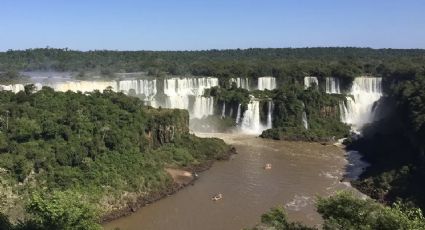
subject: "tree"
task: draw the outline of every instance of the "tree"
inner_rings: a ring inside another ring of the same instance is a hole
[[[98,214],[95,208],[87,203],[83,196],[75,192],[67,191],[54,191],[51,195],[47,195],[40,193],[34,193],[27,207],[27,211],[32,215],[32,219],[40,229],[51,230],[55,230],[59,229],[66,230],[94,230],[101,229],[101,227],[98,223]]]
[[[330,230],[343,229],[357,229],[368,230],[379,229],[383,230],[406,229],[425,229],[425,220],[420,209],[409,208],[399,203],[394,204],[393,207],[384,206],[370,199],[362,199],[356,198],[351,192],[341,192],[329,198],[319,198],[317,204],[317,211],[321,214],[325,221],[324,225],[324,229]]]
[[[318,230],[315,228],[308,227],[297,222],[289,222],[289,221],[283,208],[279,207],[277,208],[273,208],[269,211],[261,216],[261,224],[255,227],[253,230],[267,229],[282,230]]]

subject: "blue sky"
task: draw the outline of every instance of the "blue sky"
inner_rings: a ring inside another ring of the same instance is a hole
[[[425,48],[425,0],[419,0],[244,0],[159,0],[153,1],[119,0],[113,1],[97,0],[0,0],[0,50],[47,47],[68,48],[80,50],[108,49],[115,50],[185,50],[270,47],[351,46],[381,48]]]

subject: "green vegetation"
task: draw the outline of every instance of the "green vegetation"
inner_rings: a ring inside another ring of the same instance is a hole
[[[222,140],[199,138],[189,134],[187,110],[155,109],[143,106],[141,101],[107,89],[101,93],[97,91],[89,94],[66,92],[56,92],[46,87],[34,94],[28,85],[25,90],[15,94],[8,92],[0,92],[0,179],[2,183],[0,190],[0,197],[6,197],[6,203],[0,206],[0,212],[10,215],[13,221],[26,217],[39,226],[49,226],[53,229],[95,229],[96,225],[86,225],[84,221],[96,223],[99,217],[126,207],[132,200],[158,193],[173,186],[173,181],[165,171],[164,167],[197,167],[211,160],[226,158],[230,148]],[[26,206],[27,213],[14,213],[15,210],[24,209]],[[77,225],[84,224],[84,228]]]
[[[304,88],[293,85],[290,85],[273,91],[274,112],[273,123],[273,128],[263,132],[261,137],[267,138],[291,140],[325,141],[334,140],[348,135],[349,131],[349,127],[340,121],[339,103],[345,99],[341,96],[327,94],[311,87],[305,91]],[[308,122],[308,130],[302,125],[302,116],[305,111]]]
[[[31,215],[32,219],[26,225],[32,228],[49,230],[64,229],[62,230],[85,229],[90,230],[101,229],[100,225],[97,224],[98,218],[98,211],[93,206],[88,203],[87,199],[74,192],[68,191],[63,192],[55,191],[51,194],[40,194],[36,193],[31,196],[31,201],[28,205],[27,210]]]
[[[364,129],[362,138],[353,141],[349,144],[349,148],[355,149],[361,151],[365,156],[366,160],[372,163],[372,166],[367,169],[360,181],[353,182],[355,186],[365,193],[376,199],[385,202],[393,202],[400,199],[425,209],[425,197],[423,196],[425,189],[425,160],[424,156],[425,142],[425,73],[418,73],[409,80],[401,81],[394,81],[389,88],[387,96],[382,104],[381,113],[386,114],[385,119],[375,123]]]
[[[359,229],[363,230],[376,229],[388,230],[397,229],[425,229],[425,219],[420,209],[411,208],[401,203],[396,203],[390,207],[378,203],[368,199],[364,200],[356,198],[351,194],[346,192],[342,192],[330,198],[319,198],[317,205],[317,211],[321,214],[325,221],[324,225],[324,229]]]
[[[350,127],[344,124],[340,120],[339,104],[347,99],[342,95],[331,95],[323,92],[314,87],[305,90],[303,85],[291,84],[274,90],[254,91],[250,92],[245,89],[238,88],[234,85],[229,88],[224,88],[214,87],[205,92],[206,96],[213,96],[216,102],[216,114],[221,116],[221,107],[224,102],[226,105],[226,117],[231,116],[233,121],[236,117],[236,112],[239,104],[241,104],[241,112],[245,111],[252,95],[258,100],[260,100],[260,115],[261,121],[265,124],[267,120],[268,106],[268,101],[271,99],[274,105],[273,114],[273,128],[263,132],[261,137],[283,140],[330,141],[345,137],[349,134]],[[303,112],[305,112],[308,120],[308,130],[303,126],[302,119]],[[220,126],[226,121],[220,122],[211,122]],[[231,115],[229,111],[233,111]]]
[[[250,99],[250,93],[260,100],[261,118],[264,122],[267,100],[272,99],[274,103],[273,129],[263,131],[262,137],[278,139],[321,141],[334,140],[347,135],[349,127],[341,123],[338,106],[345,97],[323,93],[324,77],[339,77],[345,90],[356,76],[369,75],[384,77],[384,90],[386,95],[377,108],[387,117],[365,128],[361,138],[350,140],[348,147],[362,152],[367,160],[372,163],[360,180],[352,183],[361,191],[382,202],[392,203],[401,199],[405,203],[425,208],[425,93],[425,50],[409,50],[354,48],[304,48],[300,49],[261,49],[157,52],[147,51],[124,52],[112,51],[96,51],[82,52],[63,49],[40,49],[0,52],[0,81],[5,84],[27,81],[18,71],[69,71],[77,73],[77,78],[84,79],[96,72],[107,78],[115,78],[117,72],[138,72],[159,78],[168,75],[218,76],[221,87],[207,90],[206,94],[215,97],[216,107],[226,104],[226,119],[220,119],[217,114],[208,118],[206,124],[198,120],[198,125],[213,125],[220,128],[233,125],[238,104],[244,111]],[[163,167],[195,167],[213,159],[224,159],[229,148],[219,139],[201,139],[189,134],[187,112],[182,110],[153,109],[143,106],[140,100],[107,90],[102,93],[94,92],[87,95],[79,93],[57,93],[47,87],[34,94],[34,87],[28,86],[18,94],[0,92],[0,212],[7,214],[13,220],[27,218],[29,222],[13,225],[0,214],[0,229],[22,229],[31,225],[33,229],[45,229],[49,226],[65,229],[79,229],[75,219],[87,215],[87,229],[98,228],[93,224],[98,217],[122,208],[139,197],[159,192],[171,186],[173,182]],[[370,201],[361,201],[346,195],[339,195],[333,198],[319,200],[318,209],[325,219],[326,229],[353,228],[364,225],[366,229],[400,229],[423,228],[423,219],[416,208],[412,211],[397,203],[390,208]],[[254,81],[260,76],[274,76],[283,87],[272,91],[252,91],[237,89],[229,81],[231,77],[247,77]],[[282,211],[277,208],[263,218],[264,224],[279,229],[308,229],[297,223],[289,223]],[[303,76],[317,76],[320,81],[319,89],[303,89]],[[302,123],[303,111],[308,119],[309,127],[305,129]]]
[[[348,192],[341,192],[329,198],[319,198],[317,202],[317,210],[324,219],[323,229],[328,230],[337,230],[341,229],[352,230],[371,230],[380,229],[384,230],[405,229],[425,229],[425,219],[420,209],[410,208],[400,203],[396,203],[392,207],[388,207],[368,199],[365,200],[357,198],[352,194]],[[282,208],[274,208],[261,217],[261,224],[254,228],[255,230],[264,229],[289,230],[313,230],[318,228],[304,226],[300,223],[294,222],[290,222]]]
[[[220,77],[222,84],[230,84],[225,80],[231,77],[248,77],[252,78],[264,76],[273,76],[283,83],[292,83],[296,81],[302,82],[302,78],[307,75],[322,77],[331,76],[350,79],[359,75],[390,76],[397,76],[402,77],[423,66],[425,59],[425,50],[417,50],[354,48],[305,48],[226,50],[190,51],[163,51],[159,52],[151,51],[93,51],[83,52],[64,49],[35,49],[0,52],[0,71],[15,70],[33,71],[38,70],[45,71],[100,72],[107,76],[115,72],[137,72],[141,71],[153,76],[161,76],[165,74],[179,75],[210,76]]]
[[[29,80],[27,76],[21,74],[16,71],[9,71],[11,70],[4,72],[0,72],[0,83],[3,84],[11,84],[27,82]]]
[[[235,105],[241,104],[245,106],[250,102],[250,93],[247,89],[238,88],[234,85],[232,85],[232,87],[228,89],[227,88],[213,87],[209,89],[205,90],[205,96],[213,96],[218,103],[219,104],[225,102],[226,104]]]
[[[316,230],[316,228],[312,228],[305,226],[301,223],[297,222],[290,222],[288,219],[284,209],[280,207],[278,208],[273,208],[269,211],[261,216],[261,224],[253,228],[252,230],[272,229],[277,230]]]

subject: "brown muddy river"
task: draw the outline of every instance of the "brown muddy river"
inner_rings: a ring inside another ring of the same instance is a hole
[[[235,146],[239,154],[233,156],[231,160],[215,163],[211,169],[201,174],[193,186],[189,186],[175,194],[143,208],[129,216],[118,219],[104,225],[105,229],[113,229],[117,227],[123,230],[133,230],[137,229],[150,230],[195,230],[240,229],[253,226],[259,222],[261,214],[276,206],[284,206],[288,213],[290,220],[297,220],[312,226],[321,224],[321,218],[315,211],[314,203],[316,195],[327,196],[338,190],[345,189],[352,189],[348,184],[339,182],[343,174],[347,163],[345,159],[343,150],[335,146],[325,146],[315,143],[276,141],[263,139],[241,134],[197,134],[201,136],[216,136]],[[215,202],[210,198],[218,193],[222,193],[224,198]],[[273,167],[269,170],[265,170],[264,167],[269,162]]]

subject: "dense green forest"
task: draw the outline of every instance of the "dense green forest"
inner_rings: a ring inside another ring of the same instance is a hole
[[[347,192],[341,192],[333,196],[326,198],[318,198],[316,206],[324,221],[322,229],[329,230],[339,230],[343,229],[350,230],[374,230],[379,229],[383,230],[406,229],[425,229],[425,219],[420,209],[412,208],[397,202],[391,206],[385,206],[369,199],[364,200],[356,197],[352,194]],[[261,223],[252,230],[266,229],[287,230],[315,230],[319,228],[306,226],[301,223],[289,221],[283,208],[274,208],[261,216]]]
[[[49,48],[21,50],[10,50],[6,52],[0,52],[0,71],[16,70],[21,71],[63,71],[80,72],[81,76],[86,72],[98,72],[105,76],[111,76],[115,72],[137,72],[142,71],[152,75],[159,76],[165,74],[177,75],[214,76],[225,79],[233,76],[248,77],[273,76],[282,82],[290,82],[296,79],[300,79],[307,75],[322,77],[329,76],[351,78],[361,75],[388,76],[395,76],[402,77],[411,75],[416,70],[422,68],[425,61],[425,50],[415,49],[406,50],[400,49],[386,49],[348,48],[297,48],[226,50],[187,51],[108,51],[104,50],[83,52],[65,49],[57,49]]]
[[[173,179],[165,172],[164,167],[181,167],[192,168],[199,167],[212,160],[226,158],[231,148],[218,139],[205,139],[189,134],[188,123],[189,118],[186,110],[158,109],[143,106],[140,100],[107,89],[102,93],[97,91],[87,94],[69,92],[61,93],[46,87],[36,93],[32,85],[27,85],[24,91],[14,94],[10,92],[0,92],[0,180],[1,212],[10,216],[13,220],[25,218],[30,220],[27,224],[35,225],[37,229],[83,229],[74,224],[83,224],[85,220],[92,222],[95,229],[100,217],[127,206],[132,200],[173,189]]]
[[[272,99],[274,103],[273,120],[273,128],[265,131],[260,136],[266,138],[271,138],[279,140],[295,140],[318,141],[334,141],[338,139],[349,135],[350,127],[340,121],[339,103],[345,99],[340,95],[332,95],[321,92],[316,87],[311,87],[305,91],[303,87],[293,85],[289,85],[273,91]],[[308,127],[303,127],[302,118],[303,111],[308,119]]]

